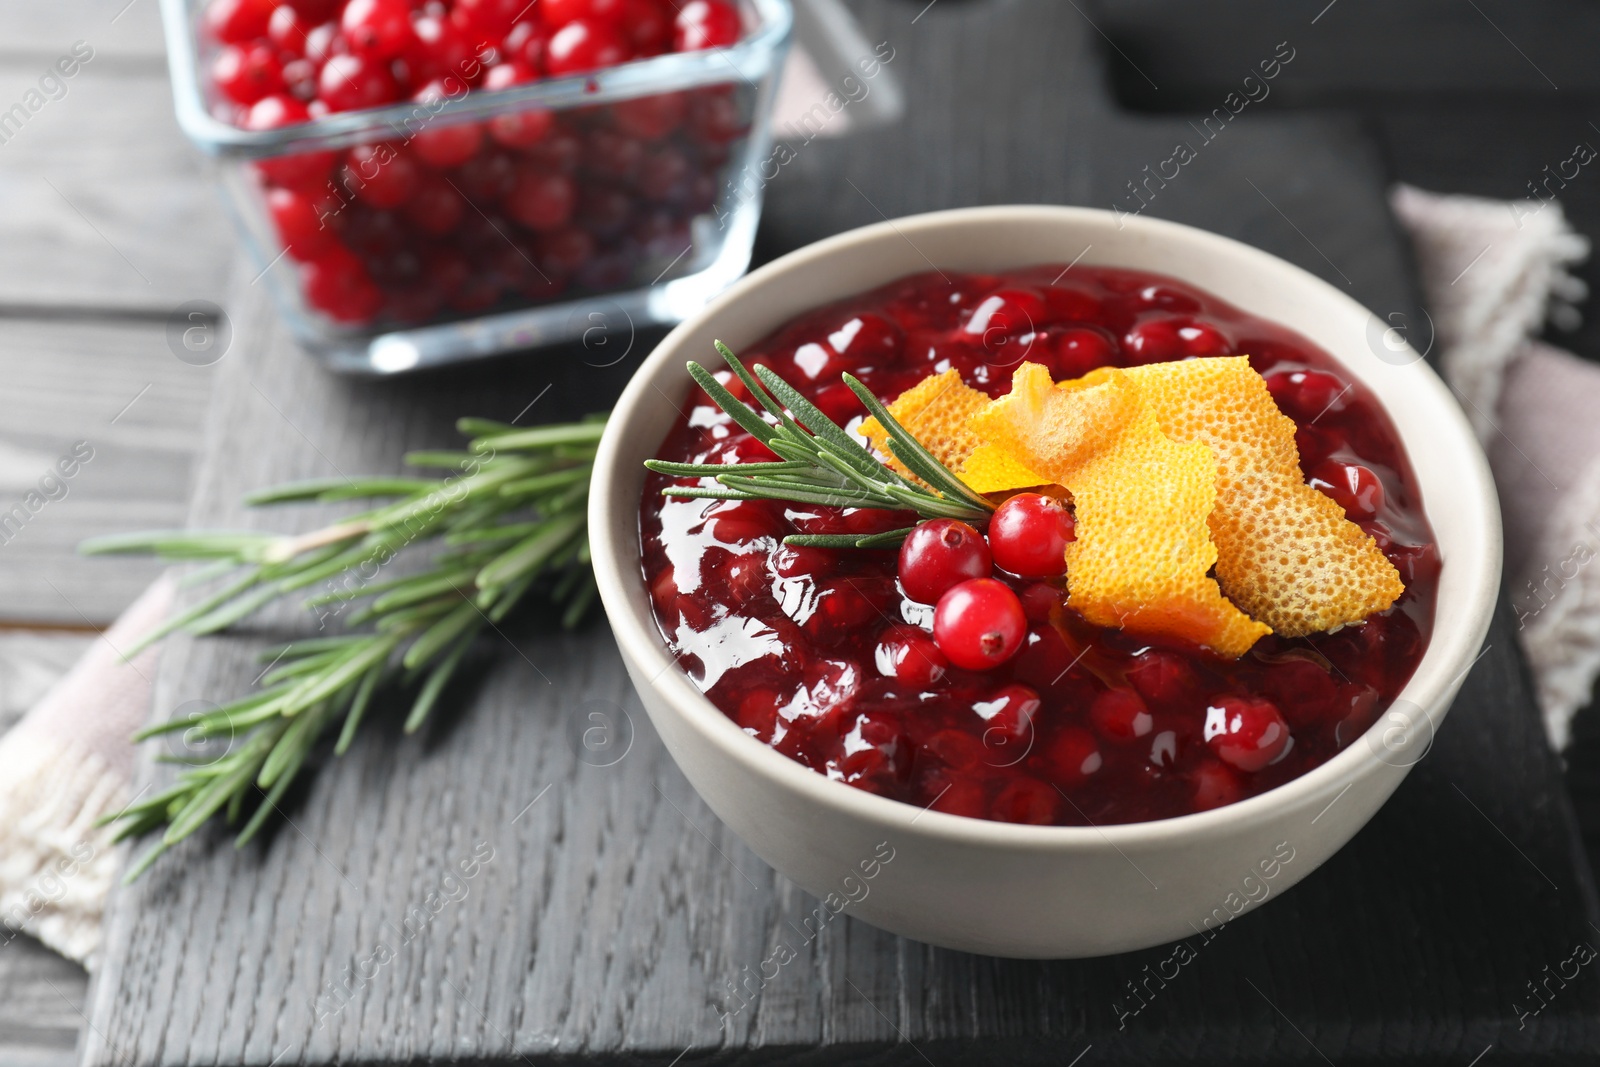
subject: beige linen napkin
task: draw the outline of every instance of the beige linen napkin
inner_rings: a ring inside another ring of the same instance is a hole
[[[1411,236],[1440,348],[1440,366],[1485,445],[1500,493],[1506,533],[1506,583],[1518,620],[1518,633],[1531,666],[1548,736],[1557,751],[1567,746],[1573,714],[1588,702],[1600,667],[1600,567],[1592,567],[1600,548],[1600,366],[1528,338],[1540,331],[1547,317],[1559,327],[1577,325],[1576,303],[1586,296],[1585,287],[1566,270],[1587,257],[1589,242],[1572,231],[1556,201],[1502,201],[1432,194],[1401,185],[1391,195],[1394,211]]]
[[[159,651],[152,648],[125,662],[120,653],[164,619],[174,592],[170,578],[153,584],[0,742],[0,945],[24,931],[66,956],[92,966],[99,938],[102,904],[119,867],[108,829],[94,824],[129,803],[134,750],[128,739],[149,718],[151,686]]]

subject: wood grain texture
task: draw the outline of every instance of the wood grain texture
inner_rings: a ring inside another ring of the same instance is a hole
[[[1439,741],[1380,815],[1319,873],[1274,904],[1230,925],[1131,1013],[1130,986],[1171,965],[1172,947],[1090,962],[1013,962],[933,950],[840,916],[808,940],[798,930],[816,903],[774,874],[712,817],[668,759],[629,687],[605,627],[563,637],[534,622],[496,638],[421,736],[399,739],[393,708],[376,715],[339,770],[300,789],[271,837],[240,853],[207,832],[111,901],[104,967],[91,987],[84,1064],[309,1064],[329,1062],[929,1063],[1214,1062],[1468,1062],[1492,1044],[1496,1062],[1577,1062],[1600,1041],[1600,979],[1584,973],[1518,1029],[1526,985],[1596,938],[1594,896],[1503,610]],[[1091,87],[1095,72],[1076,13],[1041,3],[937,5],[882,0],[859,7],[874,40],[893,37],[911,108],[905,124],[854,143],[810,144],[772,186],[761,246],[767,255],[885,214],[1000,200],[1106,203],[1141,166],[1167,156],[1178,121],[1115,122]],[[312,514],[246,515],[234,505],[240,491],[285,478],[389,471],[401,449],[443,444],[458,414],[511,418],[539,396],[525,421],[555,420],[606,402],[648,345],[606,372],[583,366],[581,351],[509,358],[450,374],[374,384],[329,378],[296,352],[251,292],[231,305],[244,347],[223,363],[193,519],[207,525],[311,523]],[[1403,258],[1382,205],[1380,171],[1348,124],[1248,115],[1176,180],[1149,209],[1240,236],[1324,275],[1379,309],[1409,300]],[[247,686],[266,633],[174,643],[163,660],[156,715],[193,699],[225,699]],[[753,978],[780,942],[799,950],[768,982]],[[586,747],[583,731],[605,723],[610,745]]]
[[[78,557],[76,545],[85,538],[137,529],[181,527],[186,516],[193,464],[201,446],[202,424],[217,368],[190,366],[173,355],[163,325],[114,320],[89,323],[45,322],[0,318],[0,408],[7,412],[0,430],[0,520],[13,516],[0,530],[0,620],[82,626],[107,625],[160,571],[150,560]],[[91,457],[55,490],[35,512],[27,503],[62,458],[72,455]]]
[[[92,43],[98,58],[108,58],[125,67],[138,67],[151,72],[166,65],[159,4],[150,0],[77,0],[70,4],[43,4],[22,0],[0,0],[0,24],[7,28],[0,56],[8,61],[53,59],[78,39]]]
[[[14,119],[0,129],[0,191],[7,208],[0,225],[7,254],[0,258],[0,317],[132,314],[160,321],[175,305],[197,298],[220,303],[235,242],[201,155],[178,130],[173,111],[157,0],[82,0],[69,4],[40,4],[22,0],[0,0],[0,113],[22,101],[76,44],[93,54],[59,90],[46,85],[42,103],[18,126]]]
[[[81,312],[100,315],[117,310],[160,320],[180,303],[198,298],[220,303],[236,241],[225,219],[221,197],[198,152],[177,129],[165,67],[151,60],[132,61],[96,52],[55,99],[48,99],[19,127],[7,125],[0,147],[0,195],[5,196],[7,253],[0,261],[0,315]],[[35,55],[0,54],[0,114],[33,93],[55,60],[92,29],[63,25],[60,44]]]

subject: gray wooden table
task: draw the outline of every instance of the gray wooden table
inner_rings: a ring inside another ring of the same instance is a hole
[[[0,126],[0,730],[10,725],[158,572],[146,561],[79,561],[74,546],[84,537],[142,527],[182,525],[215,369],[190,366],[175,358],[166,338],[167,318],[177,305],[192,298],[221,302],[235,252],[219,200],[173,121],[156,0],[84,0],[61,4],[0,0],[0,112],[22,100],[54,62],[81,40],[94,50],[92,59],[24,123]],[[0,1064],[57,1066],[74,1062],[86,979],[83,971],[24,937],[0,946]],[[81,440],[93,449],[93,459],[37,512],[4,522],[57,460]]]
[[[85,1064],[407,1062],[971,1062],[1174,1061],[1469,1060],[1488,1049],[1557,1061],[1600,1039],[1594,987],[1575,987],[1519,1038],[1512,1006],[1522,980],[1587,936],[1595,901],[1552,759],[1546,750],[1504,617],[1435,751],[1357,842],[1286,899],[1244,920],[1138,1025],[1119,1031],[1111,1003],[1162,951],[1081,963],[1013,963],[928,949],[843,917],[813,941],[741,1011],[730,991],[814,905],[729,835],[686,786],[644,718],[604,629],[563,637],[535,623],[500,636],[422,736],[399,739],[391,716],[378,715],[338,770],[302,788],[272,836],[242,853],[206,832],[111,902],[105,968],[94,980],[83,1050]],[[879,0],[858,5],[872,37],[892,42],[911,105],[904,123],[853,143],[809,145],[772,186],[761,246],[769,255],[860,222],[959,203],[1039,201],[1108,205],[1188,132],[1183,119],[1119,116],[1103,98],[1090,28],[1075,13],[1044,3],[926,5]],[[362,383],[322,375],[286,338],[245,278],[227,298],[241,348],[222,364],[191,517],[197,524],[307,526],[315,514],[241,512],[239,493],[278,479],[389,471],[402,449],[447,444],[457,414],[512,418],[537,396],[532,421],[603,405],[649,344],[607,371],[586,364],[582,350],[539,353],[404,382]],[[1258,114],[1242,118],[1149,209],[1246,239],[1308,267],[1383,313],[1410,305],[1405,258],[1382,202],[1383,168],[1356,126],[1335,118]],[[258,670],[252,656],[273,634],[247,632],[219,640],[174,642],[163,664],[155,712],[237,693]],[[613,743],[598,754],[581,742],[590,710],[614,723]]]
[[[0,951],[0,1063],[65,1065],[78,1030],[85,1064],[401,1062],[421,1058],[490,1062],[1067,1062],[1083,1059],[1364,1061],[1382,1056],[1465,1063],[1490,1048],[1514,1063],[1596,1046],[1600,997],[1580,986],[1544,1014],[1522,1048],[1510,1010],[1517,989],[1600,918],[1504,618],[1438,746],[1376,822],[1316,878],[1235,928],[1141,1025],[1119,1033],[1109,1003],[1156,953],[1078,964],[1016,964],[931,950],[843,917],[726,1024],[729,990],[814,903],[764,866],[714,820],[670,763],[627,685],[605,629],[561,637],[534,623],[489,648],[426,732],[401,740],[392,716],[378,715],[340,769],[298,790],[277,830],[243,853],[207,832],[111,903],[105,963],[85,1001],[82,973],[16,940]],[[106,482],[54,504],[0,558],[7,619],[82,629],[103,624],[151,575],[137,565],[68,566],[68,545],[84,534],[179,522],[192,468],[195,524],[309,526],[313,513],[241,513],[239,492],[281,479],[391,470],[401,450],[448,443],[457,414],[510,418],[545,389],[533,421],[604,404],[650,343],[606,371],[572,350],[500,360],[451,375],[372,385],[324,376],[284,336],[247,271],[229,270],[231,244],[196,160],[172,128],[151,0],[63,9],[0,0],[0,24],[14,28],[0,60],[0,109],[73,40],[95,40],[96,62],[0,151],[0,177],[19,188],[0,270],[0,324],[34,347],[4,346],[0,389],[36,383],[6,410],[0,445],[18,425],[34,429],[19,445],[46,456],[78,439],[106,439]],[[853,143],[808,145],[773,184],[760,244],[765,255],[886,215],[969,203],[1033,201],[1109,205],[1188,133],[1183,119],[1119,116],[1105,102],[1091,28],[1077,11],[1041,2],[864,0],[858,7],[874,40],[890,41],[912,105],[904,123]],[[1382,201],[1383,168],[1358,128],[1340,119],[1246,113],[1149,210],[1240,237],[1304,265],[1383,313],[1410,305],[1405,261]],[[174,641],[162,665],[155,712],[240,693],[269,634],[248,632],[216,641]],[[165,317],[195,296],[223,303],[234,321],[235,351],[213,368],[186,367],[165,348]],[[610,716],[615,742],[597,755],[574,728],[590,710]],[[1316,45],[1310,9],[1288,31],[1302,48]]]

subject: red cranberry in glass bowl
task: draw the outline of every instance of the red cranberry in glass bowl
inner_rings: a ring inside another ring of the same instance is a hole
[[[330,299],[326,276],[298,278],[305,303],[344,326],[379,326],[395,312],[412,326],[420,307],[453,316],[558,299],[566,292],[599,293],[649,284],[669,267],[686,274],[707,262],[681,252],[714,253],[722,237],[693,229],[694,219],[711,211],[730,162],[729,142],[746,135],[757,96],[743,84],[657,92],[599,105],[507,108],[462,122],[461,101],[479,94],[511,92],[545,78],[587,74],[675,49],[675,7],[660,0],[450,0],[208,0],[198,26],[214,116],[253,131],[276,130],[413,100],[408,117],[385,124],[381,140],[394,143],[404,160],[378,176],[360,175],[346,157],[353,152],[376,153],[380,137],[365,145],[261,158],[249,165],[259,178],[261,199],[282,190],[334,195],[325,220],[339,247],[354,254],[384,299]],[[435,289],[432,271],[401,277],[343,235],[364,228],[369,209],[387,213],[400,223],[409,256],[424,262],[463,255],[494,270],[466,284]],[[734,6],[719,1],[690,6],[682,47],[697,50],[736,44],[745,29]],[[576,211],[577,192],[603,184],[623,200],[602,212]],[[278,233],[281,248],[305,243],[303,234]],[[417,166],[437,173],[437,180],[406,175]],[[775,22],[769,10],[757,27],[768,32]],[[273,207],[261,213],[272,223],[285,215]]]

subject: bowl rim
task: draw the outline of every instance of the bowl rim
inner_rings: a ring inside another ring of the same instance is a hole
[[[1178,839],[1202,842],[1279,822],[1283,812],[1324,801],[1329,808],[1357,782],[1399,766],[1403,774],[1423,757],[1403,764],[1386,763],[1371,740],[1385,731],[1390,709],[1404,701],[1420,709],[1428,725],[1428,744],[1470,668],[1475,665],[1498,597],[1502,560],[1500,511],[1486,456],[1449,389],[1420,356],[1390,369],[1405,376],[1414,399],[1431,407],[1432,431],[1461,467],[1450,489],[1453,504],[1467,511],[1481,538],[1481,557],[1444,561],[1468,571],[1461,604],[1451,606],[1461,624],[1441,624],[1440,607],[1422,660],[1395,700],[1368,730],[1327,761],[1270,790],[1218,808],[1150,821],[1081,826],[1037,826],[950,815],[856,789],[792,760],[749,735],[706,698],[669,656],[653,620],[636,611],[625,582],[643,589],[636,543],[617,545],[609,520],[621,462],[632,462],[638,446],[625,430],[633,411],[651,396],[684,339],[773,279],[807,265],[889,238],[907,241],[919,232],[954,226],[1043,221],[1094,228],[1135,229],[1148,240],[1190,242],[1204,252],[1285,274],[1345,315],[1376,316],[1351,297],[1299,267],[1245,243],[1181,223],[1090,208],[1049,205],[1006,205],[943,210],[886,220],[828,237],[789,253],[757,269],[670,332],[637,369],[617,403],[597,451],[591,490],[589,523],[594,569],[600,595],[618,645],[652,674],[651,686],[720,754],[842,816],[969,847],[1064,853],[1161,846]],[[1367,377],[1324,342],[1311,337],[1360,380]],[[638,502],[629,498],[616,503],[636,513]],[[1418,485],[1425,510],[1430,489]]]

